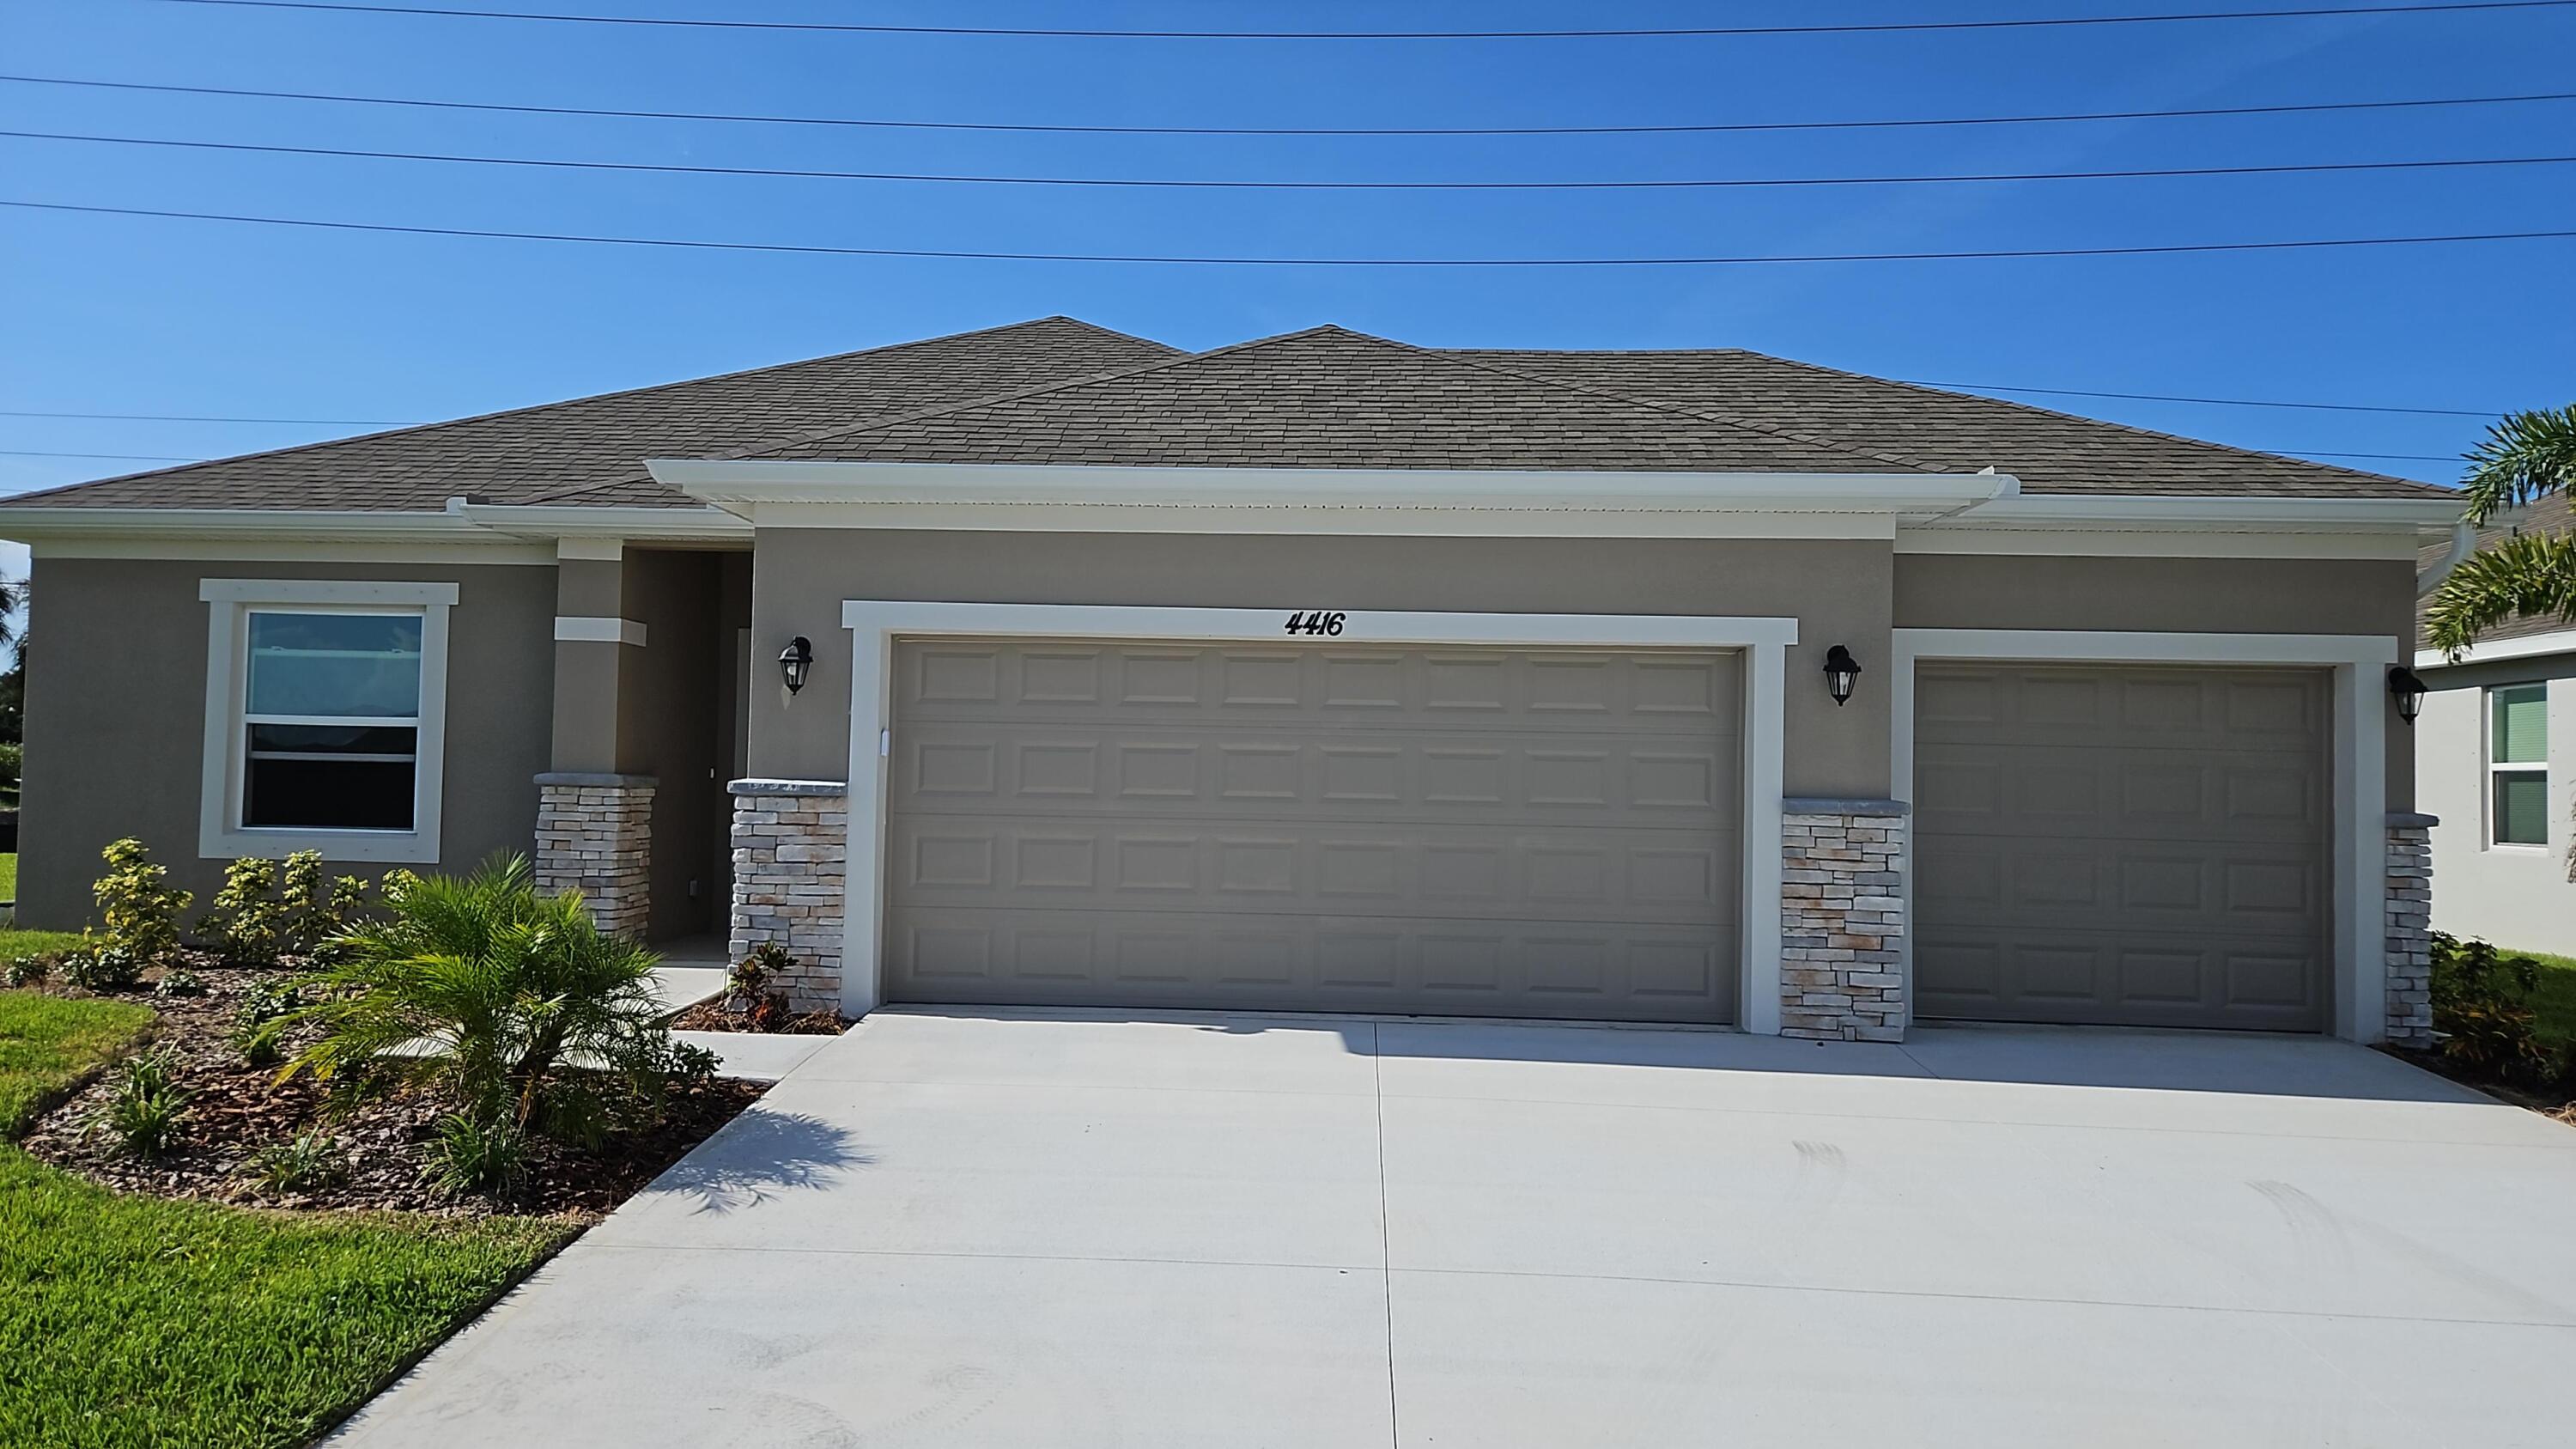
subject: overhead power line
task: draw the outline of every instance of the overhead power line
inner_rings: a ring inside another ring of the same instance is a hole
[[[3,75],[0,82],[165,93],[516,114],[783,125],[1012,133],[1309,137],[1433,137],[1690,134],[2017,125],[2296,114],[2576,101],[2576,92],[2273,105],[1955,117],[1575,126],[1473,127],[1239,127],[1039,124],[800,116],[548,106]]]
[[[1337,180],[1032,176],[1003,174],[887,172],[554,159],[2,130],[0,137],[74,143],[586,171],[889,182],[1099,188],[1338,191],[1451,191],[1739,189],[2146,179],[2540,166],[2576,163],[2576,155],[1991,173],[1911,174],[1839,177],[1532,180]]]
[[[160,0],[165,3],[263,9],[665,28],[834,33],[1089,39],[1342,41],[1530,40],[1776,36],[1985,31],[2333,17],[2510,11],[2565,7],[2576,0],[2449,0],[2445,3],[2228,10],[2115,15],[1755,26],[1449,31],[1256,31],[1122,30],[1050,27],[986,27],[631,16],[338,3],[331,0]]]
[[[2213,405],[2474,418],[2492,418],[2498,415],[2492,411],[2458,410],[2430,408],[2205,397],[1987,384],[1910,380],[1910,385],[1953,390],[2013,393]]]
[[[336,426],[400,426],[383,420],[242,417],[13,410],[0,410],[0,417],[234,424],[258,424]]]
[[[2576,229],[2153,245],[1892,252],[1673,255],[1630,257],[1271,257],[1168,253],[1092,253],[848,246],[644,237],[405,225],[0,199],[0,206],[65,213],[193,220],[342,231],[757,253],[925,259],[1286,267],[1480,268],[1657,267],[2140,256],[2451,244],[2576,238]]]

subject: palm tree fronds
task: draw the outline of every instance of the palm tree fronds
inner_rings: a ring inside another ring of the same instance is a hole
[[[2488,437],[2465,457],[2471,468],[2462,483],[2465,520],[2482,525],[2494,514],[2550,494],[2576,489],[2576,403],[2560,409],[2542,409],[2508,414],[2490,429]]]
[[[2522,617],[2553,616],[2576,623],[2576,535],[2521,535],[2497,541],[2458,564],[2435,593],[2425,613],[2430,642],[2456,660],[2484,629]]]

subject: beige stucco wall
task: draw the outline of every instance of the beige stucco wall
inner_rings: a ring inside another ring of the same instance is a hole
[[[202,578],[277,578],[457,582],[460,596],[450,615],[447,745],[440,869],[464,868],[501,849],[525,854],[531,845],[538,794],[532,778],[548,766],[556,570],[544,565],[411,565],[99,560],[39,556],[32,569],[36,598],[28,672],[19,923],[35,928],[75,928],[87,919],[100,848],[120,835],[139,835],[201,905],[220,886],[224,861],[197,858],[206,681],[207,605],[197,597]],[[349,872],[373,875],[378,866],[344,866]]]
[[[2400,560],[2207,559],[1901,554],[1894,561],[1894,625],[1905,628],[2044,629],[2096,631],[2382,635],[2394,640],[2401,659],[2411,655],[2414,632],[2414,563]],[[2387,725],[2387,809],[2409,810],[2415,798],[2412,738],[2382,689]]]
[[[1890,734],[1883,690],[1836,708],[1821,682],[1821,660],[1828,645],[1844,642],[1866,662],[1887,658],[1892,554],[1887,542],[1839,540],[1469,539],[1366,537],[1031,534],[776,528],[759,532],[755,552],[749,774],[771,778],[843,779],[849,766],[849,636],[839,623],[844,599],[1250,608],[1425,611],[1795,616],[1802,643],[1788,652],[1785,787],[1789,794],[1883,797],[1888,793]],[[791,637],[809,637],[818,656],[808,686],[791,700],[772,661]]]
[[[2443,687],[2428,695],[2415,731],[2420,808],[2442,820],[2431,833],[2434,879],[2432,919],[2435,929],[2519,949],[2576,955],[2576,882],[2569,881],[2569,857],[2576,844],[2576,784],[2576,679],[2563,675],[2572,661],[2562,658],[2495,665],[2467,687]],[[2494,846],[2488,840],[2487,696],[2483,685],[2527,682],[2549,679],[2547,742],[2551,802],[2547,846]],[[2475,676],[2426,671],[2447,686],[2452,679]]]

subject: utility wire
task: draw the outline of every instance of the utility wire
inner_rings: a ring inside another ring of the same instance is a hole
[[[383,420],[237,417],[13,410],[0,410],[1,417],[200,423],[336,426],[400,426]]]
[[[1289,267],[1480,268],[1657,267],[1812,263],[2096,257],[2278,251],[2576,238],[2576,229],[2375,237],[2064,248],[2026,248],[1952,251],[1645,256],[1641,257],[1519,257],[1443,258],[1399,257],[1256,257],[1201,254],[1085,253],[846,246],[704,240],[403,225],[0,199],[0,207],[68,213],[211,221],[327,230],[761,253],[931,259]]]
[[[1429,137],[1622,135],[1778,132],[2099,122],[2498,105],[2576,100],[2576,92],[2254,106],[1958,117],[1602,126],[1356,128],[1136,126],[968,122],[715,113],[547,106],[2,75],[3,83],[516,114],[760,124],[1011,133],[1295,137]]]
[[[1984,384],[1910,380],[1910,385],[1955,390],[2015,393],[2232,406],[2402,414],[2448,417],[2493,418],[2495,412],[2408,407],[2221,398]]]
[[[2343,173],[2561,165],[2576,163],[2576,155],[2124,169],[2084,171],[1924,174],[1839,177],[1544,180],[1306,180],[1031,176],[1002,174],[880,172],[553,159],[1,130],[0,138],[250,153],[612,172],[894,182],[1094,188],[1331,191],[1534,191],[1807,188],[1853,186],[2024,182]]]
[[[163,3],[320,12],[445,17],[664,28],[916,35],[1099,39],[1318,41],[1409,41],[1731,37],[1982,31],[2252,20],[2505,11],[2566,7],[2576,0],[2451,0],[2439,3],[1974,20],[1755,26],[1465,31],[1250,31],[1116,30],[1045,27],[986,27],[675,18],[337,3],[329,0],[158,0]]]

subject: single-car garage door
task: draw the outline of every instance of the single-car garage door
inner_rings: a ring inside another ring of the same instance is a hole
[[[1731,1020],[1737,971],[1740,667],[1735,654],[1431,648],[935,640],[897,644],[891,745],[885,979],[889,999],[940,1002],[1284,1009],[1685,1021]]]
[[[1918,1017],[2320,1031],[2327,1013],[2329,865],[2327,683],[2323,672],[2225,668],[1922,664],[1917,680],[1915,973]]]

